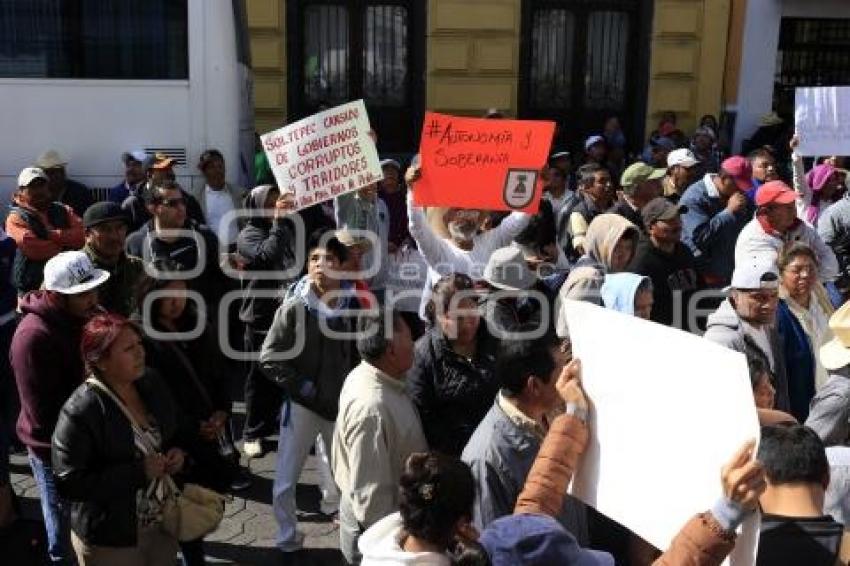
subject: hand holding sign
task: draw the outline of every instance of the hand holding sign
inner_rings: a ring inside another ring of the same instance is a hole
[[[417,205],[492,210],[520,210],[536,213],[543,188],[540,172],[546,162],[554,130],[553,122],[463,118],[427,112],[420,147],[422,171],[414,197]]]

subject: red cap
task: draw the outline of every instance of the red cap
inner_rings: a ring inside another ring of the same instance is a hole
[[[756,194],[756,206],[763,206],[769,204],[787,204],[794,203],[797,197],[796,193],[782,181],[776,180],[763,184],[758,190]]]
[[[749,160],[741,156],[733,156],[723,161],[721,165],[722,170],[732,176],[738,189],[742,191],[749,190],[752,186],[752,168]]]

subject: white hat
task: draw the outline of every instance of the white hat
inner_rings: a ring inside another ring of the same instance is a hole
[[[41,154],[36,161],[37,166],[43,169],[49,169],[59,167],[64,167],[68,162],[55,150],[51,149]]]
[[[833,314],[829,321],[829,327],[833,334],[834,338],[820,347],[819,354],[821,363],[825,369],[832,371],[839,369],[850,364],[850,303],[846,303]]]
[[[142,150],[137,149],[128,151],[122,153],[121,157],[121,161],[126,165],[129,160],[133,160],[143,164],[148,155]]]
[[[585,142],[585,150],[587,150],[594,145],[598,143],[604,143],[605,139],[600,135],[592,135],[587,138]]]
[[[111,276],[107,271],[95,268],[90,259],[86,254],[80,251],[66,251],[58,254],[46,262],[44,269],[44,289],[68,295],[74,295],[84,293],[93,289],[105,282]]]
[[[680,148],[682,149],[677,149],[670,152],[667,157],[667,166],[670,167],[680,165],[686,168],[689,168],[699,163],[692,151],[686,148]]]
[[[752,256],[742,262],[738,263],[735,267],[729,289],[751,290],[764,289],[778,289],[779,285],[779,276],[778,271],[774,262],[767,258],[758,256]]]
[[[46,174],[41,168],[35,167],[27,167],[21,171],[18,177],[18,187],[26,187],[36,179],[42,179],[49,182],[49,180]]]
[[[504,290],[527,290],[535,283],[536,277],[527,266],[522,250],[514,246],[507,246],[494,251],[486,264],[483,275],[485,281],[496,288]]]

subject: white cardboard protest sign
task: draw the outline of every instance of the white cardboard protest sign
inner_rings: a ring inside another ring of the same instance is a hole
[[[744,356],[695,335],[583,302],[565,301],[573,354],[582,362],[583,384],[593,407],[589,417],[590,441],[569,490],[572,494],[627,527],[658,548],[664,551],[684,524],[697,513],[710,509],[721,495],[720,469],[747,440],[759,437],[759,424]],[[759,521],[754,517],[746,522],[730,560],[734,566],[754,565]]]
[[[800,139],[800,144],[796,152],[804,156],[846,155],[850,149],[850,87],[802,87],[795,90],[795,127]]]
[[[376,147],[369,135],[370,125],[364,101],[359,99],[316,114],[261,136],[261,142],[278,185],[282,191],[289,190],[294,191],[298,210],[358,189],[380,180],[382,173]]]

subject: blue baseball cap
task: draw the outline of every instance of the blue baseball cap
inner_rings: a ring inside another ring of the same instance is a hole
[[[502,517],[487,526],[478,541],[484,547],[493,566],[548,566],[558,564],[573,566],[615,566],[615,561],[609,553],[581,548],[575,538],[557,521],[549,516],[533,514],[521,514]]]

